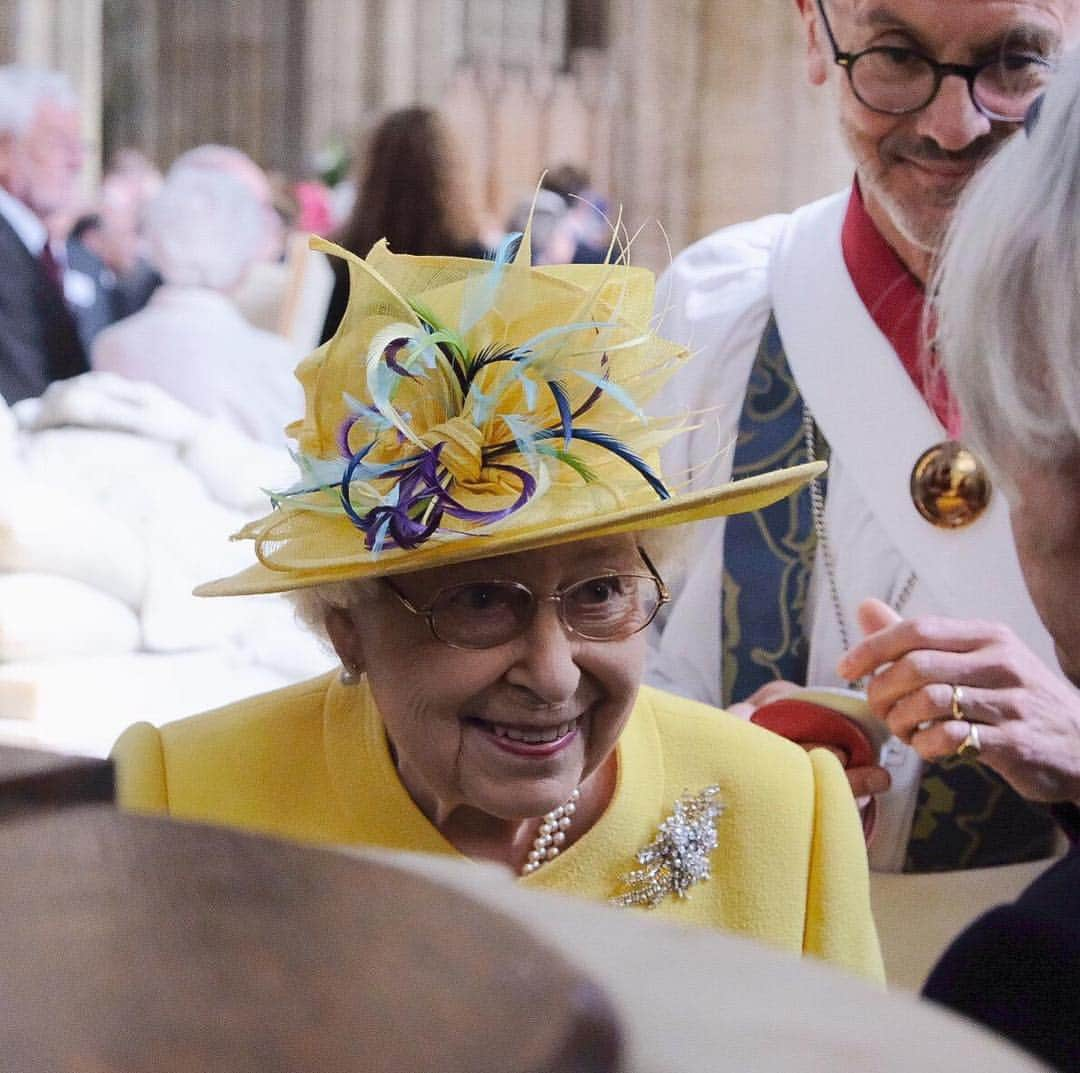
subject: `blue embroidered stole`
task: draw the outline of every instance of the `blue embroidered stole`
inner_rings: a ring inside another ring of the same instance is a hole
[[[724,707],[744,699],[768,682],[779,679],[802,683],[806,679],[808,640],[804,620],[816,542],[809,489],[805,489],[758,512],[735,515],[727,519],[724,541],[722,631],[722,695]],[[739,424],[732,471],[733,479],[747,477],[807,461],[804,432],[804,405],[790,370],[774,317],[770,315],[750,374]]]

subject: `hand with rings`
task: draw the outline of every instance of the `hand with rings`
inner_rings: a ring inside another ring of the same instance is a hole
[[[1034,801],[1080,801],[1080,693],[1054,668],[1047,667],[1009,629],[1000,624],[932,617],[904,620],[880,600],[866,600],[859,608],[859,622],[866,636],[841,659],[838,673],[850,680],[871,675],[866,692],[871,709],[899,739],[915,748],[924,759],[938,759],[958,754],[977,758],[1000,773],[1020,794]]]
[[[981,745],[978,724],[967,719],[966,715],[963,709],[963,693],[961,685],[953,684],[951,688],[951,716],[953,720],[960,722],[967,722],[968,728],[968,734],[956,750],[955,755],[962,758],[977,758],[981,751]]]
[[[967,734],[953,752],[955,756],[966,759],[973,759],[978,757],[981,751],[981,742],[978,725],[969,719],[963,708],[964,689],[958,684],[952,684],[949,707],[943,719],[962,724],[967,728]],[[922,732],[930,730],[938,720],[934,719],[924,719],[915,726],[916,731]]]

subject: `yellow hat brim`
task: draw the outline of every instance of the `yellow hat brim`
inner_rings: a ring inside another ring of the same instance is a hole
[[[366,550],[358,532],[358,554],[355,562],[310,568],[271,568],[259,562],[234,575],[202,584],[193,591],[200,596],[223,596],[279,593],[331,582],[393,575],[578,541],[693,522],[709,518],[759,510],[795,492],[826,469],[826,462],[807,463],[728,483],[707,490],[616,511],[533,528],[522,527],[503,534],[477,535],[407,550],[389,548],[376,555]]]

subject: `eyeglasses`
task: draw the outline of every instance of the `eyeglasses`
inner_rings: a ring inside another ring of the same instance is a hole
[[[1032,102],[1026,113],[1023,121],[1026,135],[1030,137],[1038,125],[1042,110],[1045,98],[1045,94],[1039,94]]]
[[[1001,52],[993,59],[977,65],[968,65],[940,63],[913,49],[899,46],[877,46],[856,52],[840,51],[825,11],[823,0],[816,0],[834,56],[834,62],[844,68],[855,97],[870,110],[887,115],[903,115],[916,112],[928,106],[935,98],[945,77],[951,75],[965,79],[974,107],[988,119],[1013,123],[1022,122],[1029,106],[1043,90],[1053,71],[1053,64],[1044,57],[1025,52]]]
[[[387,578],[381,580],[409,612],[425,617],[434,637],[452,648],[480,650],[504,644],[523,634],[531,625],[541,600],[555,601],[561,623],[571,633],[587,640],[608,641],[624,640],[648,626],[662,605],[670,601],[670,594],[646,553],[638,548],[649,574],[607,573],[585,579],[551,593],[537,594],[518,581],[496,579],[468,582],[441,589],[426,607],[416,607]]]

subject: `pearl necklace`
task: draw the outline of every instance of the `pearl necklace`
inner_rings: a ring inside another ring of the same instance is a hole
[[[543,816],[532,848],[520,872],[521,876],[528,876],[540,868],[542,864],[558,856],[566,839],[566,833],[571,824],[580,795],[580,789],[576,787],[566,802]]]

